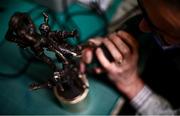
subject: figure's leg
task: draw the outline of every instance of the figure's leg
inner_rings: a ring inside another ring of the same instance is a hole
[[[42,53],[38,55],[38,59],[39,57],[40,59],[41,60],[47,64],[55,71],[59,70],[58,69],[54,62],[51,60],[53,59],[51,59],[43,53]]]
[[[30,90],[35,90],[43,88],[52,88],[52,85],[49,81],[41,84],[39,83],[32,83],[29,87]]]
[[[30,90],[35,90],[43,88],[52,88],[54,86],[58,86],[56,87],[60,88],[61,91],[65,91],[64,90],[63,86],[61,82],[62,72],[54,72],[54,73],[53,77],[48,80],[47,82],[43,83],[32,83],[29,87]]]
[[[51,58],[50,58],[46,55],[45,54],[43,49],[40,45],[36,47],[33,47],[31,48],[34,53],[35,53],[36,57],[42,61],[50,66],[53,70],[53,71],[57,71],[58,69],[58,68],[52,60]]]
[[[56,54],[58,53],[54,54],[56,55],[58,62],[60,62],[64,64],[69,64],[68,59],[67,61],[66,57],[61,53]]]

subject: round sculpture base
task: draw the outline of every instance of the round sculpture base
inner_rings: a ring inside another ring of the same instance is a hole
[[[79,78],[82,78],[79,80],[83,81],[84,84],[85,82],[86,87],[84,87],[84,91],[80,94],[76,96],[75,97],[70,99],[68,98],[66,98],[60,94],[59,95],[58,87],[56,86],[53,88],[54,92],[54,93],[56,97],[63,107],[69,111],[76,112],[80,112],[82,111],[87,107],[88,103],[88,98],[89,88],[89,84],[85,74],[81,74],[80,76],[79,74]],[[84,86],[83,84],[82,86]],[[70,92],[69,90],[68,92]]]

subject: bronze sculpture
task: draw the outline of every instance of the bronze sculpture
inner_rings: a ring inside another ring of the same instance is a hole
[[[6,40],[19,44],[17,45],[23,48],[30,48],[33,52],[36,57],[47,64],[53,69],[54,73],[52,77],[46,82],[42,84],[34,83],[30,85],[30,90],[34,90],[45,87],[53,88],[55,94],[57,98],[61,103],[70,104],[75,104],[85,99],[88,93],[88,88],[89,86],[88,81],[85,74],[80,73],[79,68],[79,63],[78,58],[80,57],[81,53],[82,47],[77,46],[75,47],[67,43],[66,39],[70,37],[77,37],[78,35],[77,31],[75,30],[70,32],[64,31],[52,31],[50,25],[49,27],[48,21],[49,19],[47,14],[43,12],[44,19],[44,23],[41,24],[39,28],[40,33],[38,33],[34,24],[30,17],[25,13],[17,12],[11,17],[11,18],[9,22],[9,26],[8,30],[6,34]],[[58,61],[62,64],[62,68],[59,68],[48,55],[45,54],[45,50],[49,51],[54,53]]]

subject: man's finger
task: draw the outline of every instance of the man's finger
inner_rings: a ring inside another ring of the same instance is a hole
[[[130,46],[133,53],[133,50],[137,50],[138,46],[138,44],[134,37],[128,33],[124,31],[120,31],[116,34],[121,38],[123,38],[121,39],[129,45],[129,48]]]
[[[85,64],[82,62],[80,62],[80,71],[81,73],[85,73],[86,69],[85,68]]]
[[[122,59],[123,59],[121,54],[119,50],[117,48],[110,40],[106,39],[105,38],[103,42],[105,46],[106,46],[110,53],[113,57],[115,61],[122,61]]]
[[[88,41],[89,42],[91,42],[97,46],[99,46],[102,42],[104,38],[100,37],[95,37],[97,38],[93,38]]]
[[[129,47],[120,37],[115,34],[111,34],[109,37],[110,39],[122,54],[122,58],[123,57],[122,59],[126,57],[128,56],[130,52],[130,48]]]
[[[97,48],[96,53],[96,55],[100,63],[103,67],[104,68],[107,70],[109,70],[111,65],[110,61],[106,58],[101,48]]]
[[[82,61],[87,64],[91,63],[93,55],[93,49],[89,48],[87,48],[83,50],[82,55]]]

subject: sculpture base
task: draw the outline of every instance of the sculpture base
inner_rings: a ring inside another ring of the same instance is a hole
[[[82,80],[84,84],[85,82],[86,88],[85,86],[83,92],[81,89],[82,93],[78,93],[80,94],[73,97],[74,98],[70,97],[67,97],[63,96],[63,94],[59,92],[59,90],[57,86],[56,86],[53,88],[54,92],[55,95],[58,100],[64,108],[70,111],[77,112],[83,111],[86,107],[88,104],[88,98],[89,88],[89,84],[85,74],[80,74],[82,75],[79,75],[81,82]],[[69,92],[69,94],[70,96],[72,93],[73,92],[69,91],[66,92],[63,92],[67,94],[68,94],[68,93]],[[83,84],[82,86],[84,86]],[[78,89],[77,87],[76,89]]]

